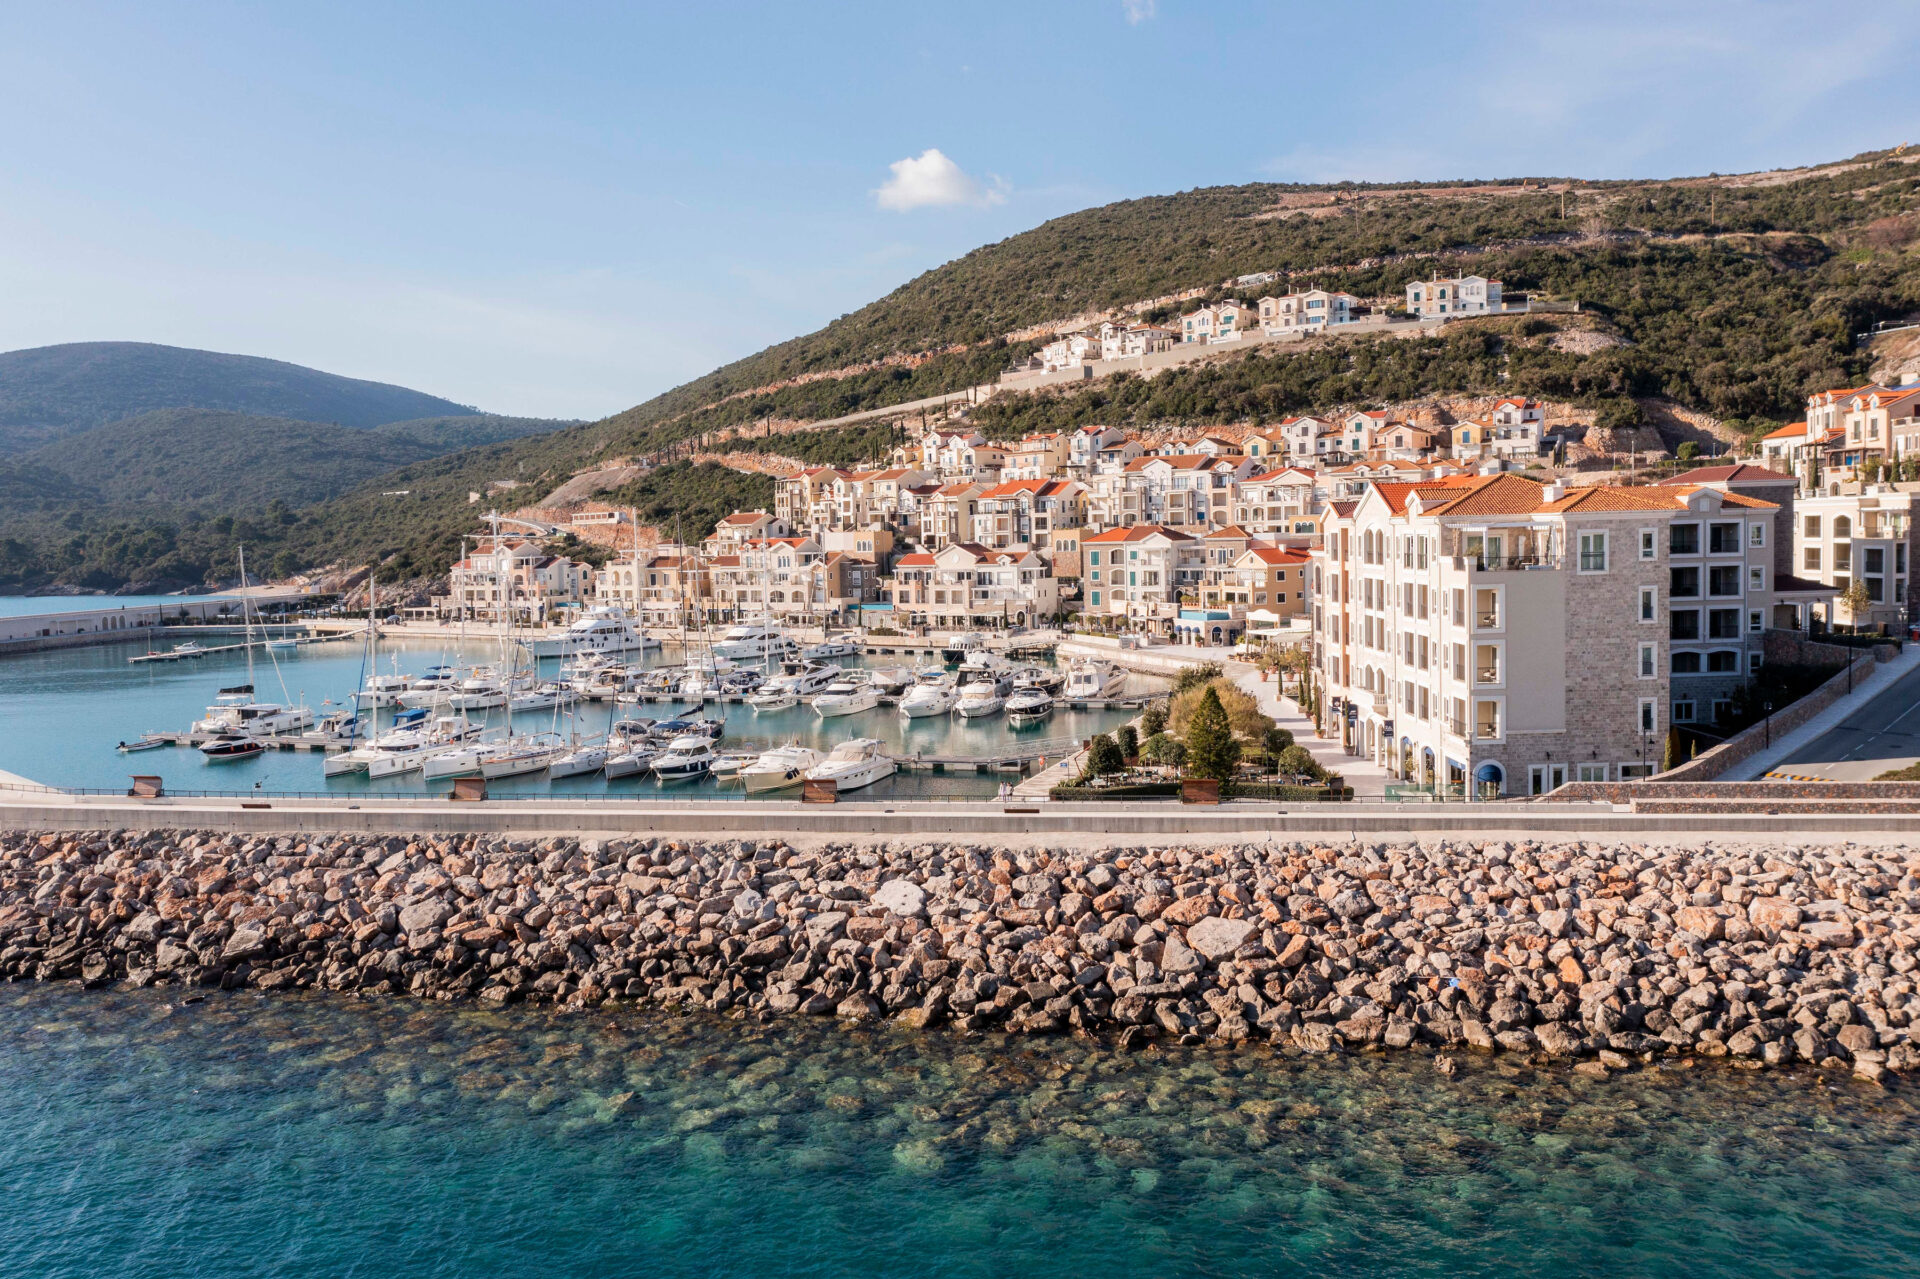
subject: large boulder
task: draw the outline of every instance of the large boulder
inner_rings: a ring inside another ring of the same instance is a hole
[[[446,903],[438,900],[429,900],[410,905],[400,910],[397,923],[402,931],[409,934],[431,931],[445,922],[454,912]]]
[[[1191,925],[1187,931],[1185,941],[1192,950],[1215,962],[1230,955],[1255,934],[1255,926],[1251,921],[1208,916]]]
[[[884,884],[873,895],[872,900],[875,905],[895,915],[905,917],[917,917],[925,915],[927,895],[923,888],[906,879],[895,879]]]

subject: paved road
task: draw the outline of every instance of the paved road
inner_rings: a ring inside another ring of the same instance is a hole
[[[1920,667],[1900,678],[1840,724],[1774,766],[1766,777],[1799,776],[1846,781],[1869,780],[1883,772],[1920,761]]]

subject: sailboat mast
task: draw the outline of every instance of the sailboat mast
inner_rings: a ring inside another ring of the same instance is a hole
[[[244,562],[244,545],[238,546],[238,556],[243,618],[243,644],[246,654],[249,691],[250,697],[253,691],[252,686],[254,682],[254,661],[252,645],[249,600],[247,593],[247,580]]]

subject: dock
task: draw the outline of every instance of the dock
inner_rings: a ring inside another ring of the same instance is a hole
[[[195,652],[181,653],[175,649],[157,650],[127,658],[130,664],[161,662],[190,661],[217,654],[243,651],[249,648],[266,649],[270,642],[276,644],[289,639],[297,648],[344,637],[333,634],[299,636],[275,636],[270,640],[243,641],[229,644],[204,646]],[[181,643],[190,642],[182,638]],[[176,628],[175,635],[181,628]]]

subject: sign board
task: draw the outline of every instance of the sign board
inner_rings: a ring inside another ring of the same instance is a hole
[[[802,782],[802,803],[837,803],[837,781],[831,778],[826,779],[808,779]]]

